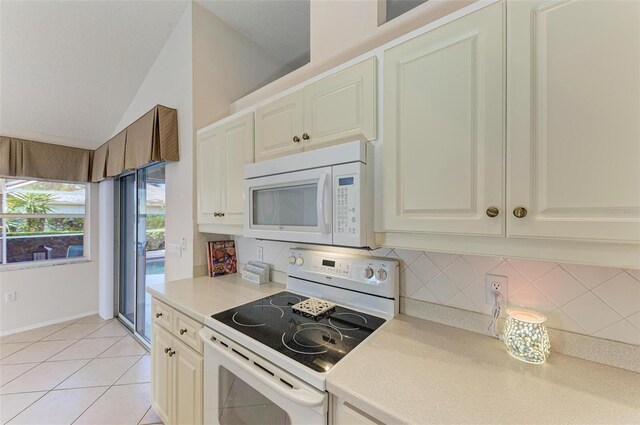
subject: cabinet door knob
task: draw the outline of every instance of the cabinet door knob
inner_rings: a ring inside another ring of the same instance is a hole
[[[293,136],[293,139],[292,139],[294,143],[296,143],[300,142],[300,138],[297,136]]]
[[[187,329],[180,329],[180,332],[179,330],[180,335],[182,335],[187,332]]]
[[[177,352],[173,351],[171,351],[168,353],[169,357],[171,357]]]
[[[487,216],[492,218],[495,217],[499,215],[499,210],[498,208],[494,206],[491,206],[487,208],[486,212]]]
[[[517,218],[524,218],[527,214],[527,209],[523,207],[516,207],[513,211],[513,215]]]
[[[219,217],[219,213],[218,212],[214,212],[213,216],[214,214],[214,217]]]
[[[160,318],[162,315],[162,313],[156,313],[155,316],[156,318]]]
[[[308,133],[304,133],[302,137],[304,141],[305,140],[309,140],[310,138],[309,134]]]
[[[224,217],[225,215],[225,213],[219,213],[219,217]]]
[[[165,348],[164,351],[165,353],[169,353],[171,350],[170,346],[169,348]]]

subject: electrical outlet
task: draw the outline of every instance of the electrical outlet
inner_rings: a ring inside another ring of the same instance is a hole
[[[17,299],[17,295],[16,291],[13,291],[9,292],[5,292],[5,301],[6,303],[15,302]]]
[[[260,262],[264,261],[263,260],[263,248],[262,246],[258,246],[257,248],[256,255],[256,260]]]
[[[490,274],[485,274],[485,286],[486,304],[493,305],[494,303],[493,291],[499,292],[501,296],[501,303],[506,304],[508,300],[508,280],[507,276]]]

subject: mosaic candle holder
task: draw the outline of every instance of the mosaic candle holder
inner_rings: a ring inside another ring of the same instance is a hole
[[[516,310],[508,309],[507,314],[504,331],[504,341],[509,354],[518,359],[529,363],[538,364],[544,363],[547,359],[550,353],[550,343],[548,334],[545,324],[546,316],[536,312],[524,310]]]

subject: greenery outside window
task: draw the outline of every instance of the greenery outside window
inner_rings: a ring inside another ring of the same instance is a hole
[[[86,257],[86,240],[87,184],[21,179],[0,179],[0,264],[9,265],[20,263],[29,263],[62,262]]]

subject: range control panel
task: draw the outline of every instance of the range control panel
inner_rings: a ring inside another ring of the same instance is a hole
[[[332,252],[313,251],[302,249],[291,249],[289,253],[289,275],[295,277],[316,281],[320,283],[326,283],[351,289],[369,292],[374,292],[378,295],[393,297],[395,287],[398,283],[398,262],[393,259],[371,257],[367,254],[357,256],[330,253]]]

